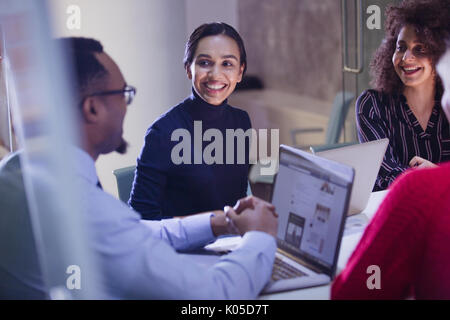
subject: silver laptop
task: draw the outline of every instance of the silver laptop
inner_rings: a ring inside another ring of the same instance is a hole
[[[372,191],[381,165],[390,139],[381,139],[379,140],[372,141],[365,143],[357,144],[329,150],[315,153],[317,155],[321,157],[336,161],[343,164],[349,165],[355,169],[355,175],[354,184],[349,207],[348,215],[351,215],[360,213],[366,208],[370,195]]]
[[[316,156],[291,147],[280,145],[280,155],[279,170],[275,178],[271,201],[275,206],[278,214],[277,253],[271,279],[262,292],[264,294],[322,285],[330,282],[335,274],[339,252],[354,176],[354,168]]]

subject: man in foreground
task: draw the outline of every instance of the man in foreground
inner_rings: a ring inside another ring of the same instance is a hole
[[[169,219],[161,221],[141,221],[139,215],[123,203],[102,190],[96,173],[95,162],[99,155],[115,151],[123,154],[126,150],[126,143],[122,137],[122,128],[127,104],[131,103],[136,90],[127,84],[118,66],[105,52],[97,40],[81,38],[59,39],[68,46],[74,61],[79,98],[80,132],[83,142],[75,149],[77,182],[82,193],[84,212],[88,229],[90,247],[94,252],[102,274],[107,295],[112,298],[177,299],[255,299],[270,278],[276,247],[277,221],[273,206],[259,199],[252,197],[240,200],[234,208],[227,207],[225,213],[219,211],[194,215],[181,219]],[[211,267],[201,266],[188,256],[176,252],[200,247],[215,240],[218,235],[236,232],[243,235],[242,243],[238,249],[224,256]],[[24,277],[16,277],[19,282],[25,282]],[[0,270],[9,267],[0,265]]]

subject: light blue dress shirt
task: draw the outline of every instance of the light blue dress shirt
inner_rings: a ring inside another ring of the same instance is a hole
[[[209,266],[202,265],[188,255],[177,252],[198,248],[215,240],[210,223],[211,213],[192,216],[182,219],[168,219],[160,221],[142,221],[139,215],[116,198],[106,193],[96,186],[98,180],[93,159],[84,151],[77,149],[77,175],[81,184],[82,196],[86,210],[86,220],[90,234],[92,247],[97,258],[107,292],[112,298],[177,299],[255,299],[270,278],[276,249],[276,241],[271,235],[262,232],[252,231],[245,234],[241,245],[231,253],[221,257],[216,264]]]

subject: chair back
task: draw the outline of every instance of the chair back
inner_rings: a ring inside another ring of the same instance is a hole
[[[40,260],[43,258],[39,256],[35,236],[36,226],[33,227],[26,191],[21,169],[20,156],[21,150],[10,154],[5,158],[0,161],[0,255],[0,300],[7,299],[24,299],[28,300],[43,299],[48,299],[47,290],[42,272],[40,266]]]
[[[325,144],[329,145],[334,144],[338,144],[340,136],[345,124],[345,120],[347,116],[350,105],[354,98],[355,97],[353,93],[344,91],[345,92],[338,92],[334,100],[332,111],[330,116],[326,133],[326,137]]]
[[[121,200],[126,203],[127,203],[130,196],[131,188],[132,190],[132,185],[134,178],[136,166],[134,165],[135,166],[131,166],[117,169],[113,171],[114,176],[115,175],[117,183],[119,198]]]

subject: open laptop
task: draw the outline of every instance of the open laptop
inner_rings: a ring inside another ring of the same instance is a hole
[[[337,263],[354,177],[354,169],[346,165],[331,161],[291,147],[280,145],[280,153],[279,170],[275,178],[271,202],[276,208],[278,215],[277,252],[271,280],[263,290],[263,294],[315,286],[329,283],[335,275]]]
[[[343,147],[315,153],[318,156],[351,166],[355,169],[355,175],[354,184],[349,206],[348,215],[351,215],[361,213],[366,207],[386,151],[390,139],[382,139]]]

